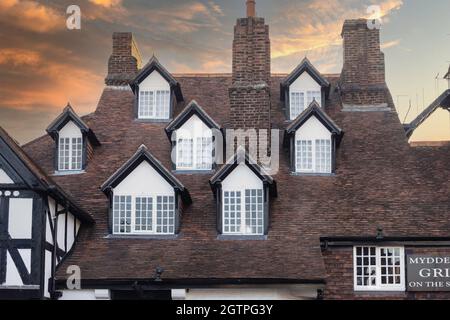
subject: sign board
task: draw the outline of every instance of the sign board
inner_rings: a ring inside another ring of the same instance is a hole
[[[450,291],[450,256],[411,255],[408,255],[406,263],[407,275],[407,290],[410,291]]]

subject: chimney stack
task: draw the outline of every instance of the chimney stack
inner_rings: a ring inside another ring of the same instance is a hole
[[[344,103],[350,100],[352,104],[365,105],[378,105],[388,103],[388,92],[385,80],[385,68],[384,55],[381,51],[380,46],[380,30],[376,28],[372,29],[368,29],[368,24],[366,19],[358,19],[354,20],[346,20],[343,27],[342,34],[344,51],[343,68],[340,81]]]
[[[229,89],[230,109],[230,125],[232,129],[255,129],[257,133],[262,129],[270,135],[271,124],[270,115],[270,88],[271,66],[269,28],[265,23],[264,18],[255,17],[255,0],[247,0],[247,17],[238,19],[234,31],[233,49],[232,84]],[[249,143],[256,143],[256,140]]]
[[[141,57],[137,46],[134,40],[132,33],[126,32],[115,32],[113,35],[113,51],[109,59],[108,66],[108,74],[105,80],[106,85],[119,86],[128,84],[133,80],[141,66]]]

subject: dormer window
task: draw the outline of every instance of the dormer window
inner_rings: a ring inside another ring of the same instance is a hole
[[[59,144],[58,151],[59,149],[58,160],[58,171],[78,170],[82,170],[83,144],[82,132],[71,120],[59,131]]]
[[[317,102],[319,106],[323,107],[324,105],[325,98],[328,94],[329,88],[329,83],[314,67],[306,57],[301,63],[281,84],[281,100],[285,102],[286,116],[288,120],[293,120],[305,110],[313,101]]]
[[[276,198],[276,183],[268,174],[248,157],[239,161],[237,154],[233,159],[223,166],[213,177],[210,182],[217,201],[217,218],[218,232],[223,236],[263,236],[268,234],[269,220],[269,200],[271,196]]]
[[[191,203],[190,195],[183,185],[152,156],[145,146],[141,146],[134,156],[129,160],[111,177],[102,185],[101,189],[110,199],[111,204],[110,211],[110,227],[112,235],[173,235],[179,232],[182,205],[187,205]]]
[[[167,121],[171,119],[174,106],[179,102],[183,100],[181,89],[179,84],[172,76],[159,62],[155,56],[150,61],[139,73],[133,81],[131,86],[135,96],[135,115],[138,120],[159,121]]]
[[[219,125],[207,115],[205,111],[193,100],[174,120],[166,129],[167,134],[171,140],[174,150],[173,155],[175,155],[174,166],[177,171],[192,170],[198,171],[207,170],[212,170],[215,163],[215,136],[221,133]]]
[[[100,143],[94,133],[78,115],[74,111],[69,104],[60,116],[57,117],[47,129],[48,134],[55,140],[55,171],[58,173],[76,173],[81,172],[86,168],[88,160],[92,156],[94,147],[99,146]]]
[[[339,144],[343,135],[342,131],[325,113],[316,101],[313,101],[309,107],[298,116],[286,130],[286,136],[285,144],[290,146],[291,160],[292,171],[296,173],[313,174],[332,174],[335,170],[335,154],[336,148]]]

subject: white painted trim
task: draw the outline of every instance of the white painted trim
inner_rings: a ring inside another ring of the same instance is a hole
[[[364,292],[365,291],[397,291],[401,292],[406,290],[405,279],[405,263],[404,246],[380,246],[362,245],[358,245],[353,247],[353,271],[354,291]],[[357,258],[356,251],[357,247],[369,247],[376,247],[376,286],[357,286]],[[400,249],[400,273],[401,283],[397,285],[381,285],[381,249],[396,249]]]

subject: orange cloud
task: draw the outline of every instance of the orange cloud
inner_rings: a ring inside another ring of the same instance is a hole
[[[344,19],[351,19],[369,16],[367,10],[370,3],[365,4],[358,0],[349,0],[347,3],[339,0],[330,0],[326,1],[318,0],[314,0],[308,3],[297,2],[290,8],[283,8],[283,11],[278,14],[278,18],[273,25],[272,44],[272,58],[276,61],[275,66],[275,70],[279,64],[285,66],[288,64],[283,59],[292,61],[293,57],[300,58],[300,56],[316,54],[318,60],[322,60],[326,56],[321,56],[320,51],[330,55],[330,50],[335,51],[340,50],[342,40],[340,36]],[[403,4],[403,0],[385,0],[379,2],[380,10],[380,17],[384,17],[383,22],[387,22],[387,16],[394,10],[398,10]],[[326,69],[331,69],[329,64]],[[396,44],[388,44],[392,46]]]
[[[35,1],[23,0],[2,0],[0,3],[0,19],[7,23],[9,25],[15,26],[23,29],[40,33],[53,31],[64,27],[65,23],[64,16],[52,8],[46,6]]]
[[[384,49],[385,49],[397,46],[400,44],[400,39],[396,39],[398,40],[389,41],[382,44],[381,43],[381,48]]]
[[[40,62],[41,58],[40,54],[37,52],[27,50],[10,48],[0,49],[0,64],[16,66],[21,65],[36,65]]]
[[[59,110],[70,100],[82,112],[90,112],[95,105],[96,99],[100,93],[103,86],[103,78],[94,71],[84,69],[68,64],[46,60],[42,55],[35,51],[13,48],[9,48],[0,50],[0,64],[9,64],[11,66],[6,72],[6,76],[16,80],[22,83],[22,90],[18,90],[13,83],[3,85],[0,91],[0,98],[2,105],[12,109],[25,110],[35,110],[37,106],[45,106],[45,109]],[[8,94],[14,90],[14,95]]]
[[[104,7],[114,7],[120,5],[122,2],[122,0],[90,0],[88,1],[96,5],[98,5]]]

